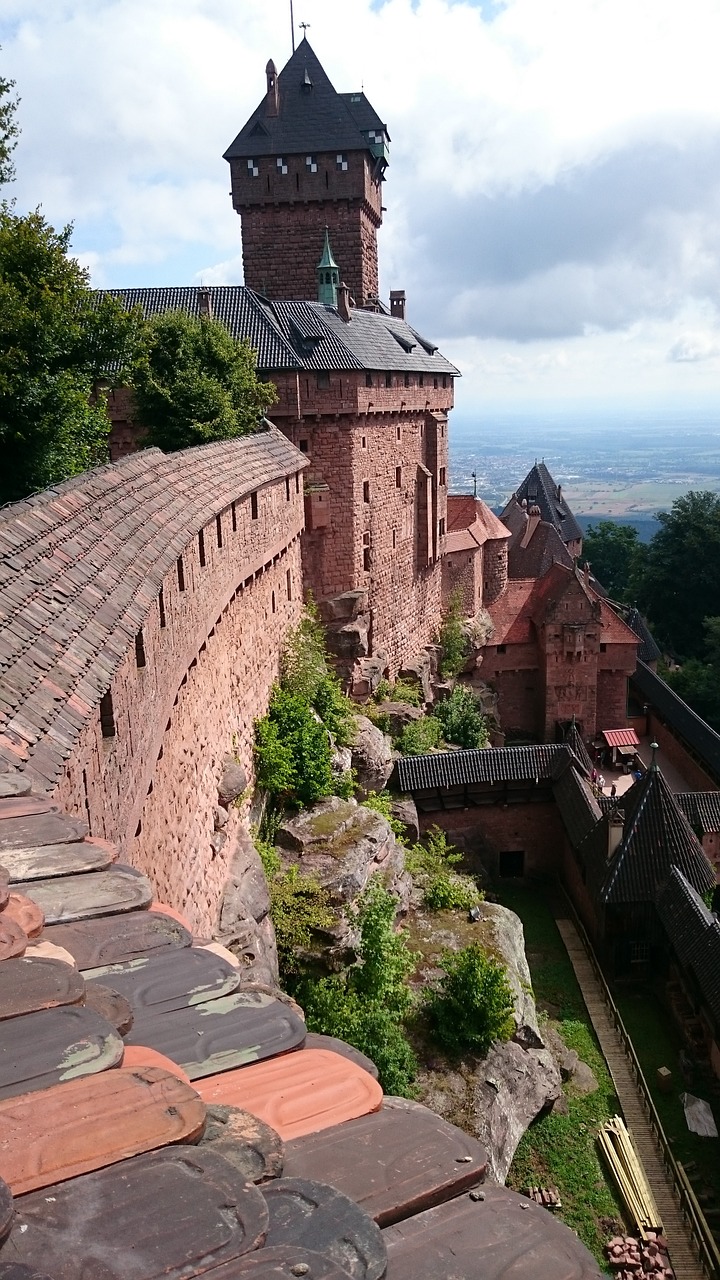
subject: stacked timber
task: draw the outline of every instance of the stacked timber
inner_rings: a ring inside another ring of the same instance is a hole
[[[622,1117],[615,1116],[600,1127],[598,1134],[600,1148],[617,1185],[622,1199],[632,1222],[636,1225],[643,1240],[647,1240],[648,1232],[662,1230],[662,1221],[645,1173]]]

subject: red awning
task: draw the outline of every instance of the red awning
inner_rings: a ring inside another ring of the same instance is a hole
[[[639,739],[634,729],[630,728],[625,729],[603,730],[602,736],[609,747],[629,746],[639,747]]]

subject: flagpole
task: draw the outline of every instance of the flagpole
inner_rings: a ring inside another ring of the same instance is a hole
[[[295,49],[294,19],[293,4],[293,0],[290,0],[291,33],[292,51],[294,55]]]

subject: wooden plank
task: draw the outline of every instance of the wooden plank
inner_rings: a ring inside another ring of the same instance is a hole
[[[47,925],[67,923],[148,908],[153,896],[152,886],[147,878],[128,866],[116,864],[104,871],[81,873],[63,877],[27,882],[25,886],[27,895],[43,909]]]
[[[205,1107],[194,1090],[171,1074],[156,1068],[132,1069],[121,1068],[58,1085],[42,1091],[0,1101],[0,1164],[15,1196],[102,1168],[140,1153],[174,1143],[195,1141],[202,1133],[205,1121]]]
[[[62,1005],[83,1003],[85,992],[85,982],[74,968],[57,960],[24,957],[7,960],[0,968],[0,1020]]]
[[[306,1032],[304,1022],[283,1002],[262,993],[239,990],[228,996],[156,1015],[144,1010],[137,1010],[133,1027],[127,1038],[127,1043],[148,1045],[180,1064],[192,1079],[198,1079],[293,1050],[303,1045]]]
[[[453,1280],[509,1280],[520,1275],[530,1275],[536,1280],[599,1280],[601,1273],[597,1263],[573,1232],[544,1208],[506,1188],[487,1185],[481,1193],[471,1193],[389,1227],[383,1232],[388,1254],[388,1274],[394,1280],[434,1280],[452,1276]],[[483,1197],[473,1200],[472,1195]]]
[[[97,870],[103,870],[112,865],[117,855],[110,842],[86,839],[70,844],[58,844],[13,850],[5,850],[3,854],[4,864],[8,870],[11,881],[22,882],[70,875]]]
[[[210,952],[190,947],[176,951],[165,950],[154,956],[140,957],[121,964],[109,965],[95,970],[88,984],[93,985],[96,981],[105,982],[125,996],[138,1018],[149,1018],[175,1010],[217,999],[232,994],[240,986],[241,975],[237,969]]]
[[[293,1054],[198,1081],[198,1091],[205,1101],[238,1106],[258,1116],[275,1129],[286,1142],[367,1114],[380,1108],[383,1096],[381,1087],[369,1074],[345,1058],[325,1050],[302,1049]]]
[[[23,1015],[0,1023],[0,1099],[16,1096],[76,1078],[103,1071],[120,1063],[123,1053],[123,1042],[113,1027],[92,1011],[81,1006],[64,1006],[57,1008]]]
[[[328,1257],[347,1270],[354,1280],[382,1280],[387,1270],[387,1253],[382,1234],[370,1217],[352,1201],[334,1188],[325,1184],[303,1179],[289,1179],[284,1177],[263,1186],[269,1214],[267,1246],[289,1245],[303,1247]]]
[[[422,1105],[405,1100],[385,1098],[381,1110],[287,1143],[284,1176],[327,1181],[355,1201],[383,1227],[453,1198],[483,1180],[487,1167],[487,1155],[481,1144]]]
[[[70,843],[81,840],[88,834],[88,828],[86,823],[62,813],[51,813],[18,818],[7,818],[0,823],[0,849],[4,854],[6,850],[35,848],[44,845],[52,845],[60,843]]]
[[[175,1147],[148,1153],[98,1171],[27,1194],[16,1205],[16,1222],[1,1255],[3,1262],[22,1262],[40,1269],[50,1259],[54,1280],[74,1280],[99,1276],[106,1280],[179,1280],[201,1274],[263,1245],[267,1229],[268,1210],[260,1190],[244,1181],[228,1163],[204,1148]]]
[[[177,949],[191,946],[192,935],[176,922],[147,910],[120,915],[115,915],[66,924],[44,927],[43,939],[62,947],[72,954],[78,967],[88,977],[95,976],[93,971],[110,963],[127,961],[137,957],[155,954],[166,948]]]

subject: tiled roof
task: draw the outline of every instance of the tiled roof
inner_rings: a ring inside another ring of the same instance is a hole
[[[640,660],[631,682],[639,692],[643,701],[647,702],[664,722],[685,742],[706,765],[716,778],[720,779],[720,736],[704,721],[654,672]]]
[[[0,511],[0,760],[27,769],[37,789],[49,789],[57,779],[81,729],[103,696],[157,595],[164,576],[196,532],[236,499],[307,466],[307,460],[276,428],[268,428],[234,441],[216,443],[164,456],[158,449],[145,450],[66,482]]]
[[[713,832],[720,832],[720,791],[702,791],[704,792],[676,793],[675,798],[694,830],[707,834]]]
[[[620,746],[639,746],[639,740],[637,734],[633,728],[623,728],[621,729],[606,729],[601,731],[607,745],[611,747]]]
[[[575,719],[573,718],[565,734],[565,741],[581,764],[589,773],[593,767],[591,759],[586,746],[578,729]]]
[[[528,506],[535,504],[539,506],[543,520],[554,525],[565,543],[582,539],[582,531],[562,494],[558,498],[558,486],[550,474],[545,464],[541,462],[535,464],[514,494],[518,502],[527,501]]]
[[[528,544],[523,547],[528,526],[528,515],[513,496],[502,513],[502,521],[511,533],[508,561],[509,576],[514,579],[535,578],[543,576],[555,561],[572,569],[573,561],[561,536],[553,525],[541,519],[537,523]]]
[[[233,338],[247,341],[258,352],[258,368],[264,372],[298,369],[322,371],[347,371],[354,370],[410,372],[449,377],[460,376],[458,371],[432,343],[422,337],[404,321],[377,311],[353,308],[348,322],[343,321],[336,309],[317,302],[271,302],[243,286],[211,286],[203,289],[209,300],[213,317],[225,324]],[[196,317],[200,316],[200,289],[196,287],[150,287],[104,291],[118,299],[128,308],[139,306],[146,317],[177,309]]]
[[[576,849],[585,838],[593,832],[602,815],[598,802],[594,797],[587,783],[574,768],[567,768],[554,784],[553,793],[572,846]]]
[[[334,88],[307,39],[303,40],[278,76],[279,111],[276,117],[267,115],[265,96],[225,153],[224,159],[248,157],[340,151],[353,151],[370,149],[363,131],[385,130],[385,126],[363,94],[339,94]]]
[[[718,1028],[720,1029],[720,919],[708,909],[700,896],[678,869],[674,868],[658,895],[657,906],[661,921],[681,963],[692,972]]]
[[[476,544],[480,545],[489,540],[507,540],[511,535],[507,528],[484,502],[470,495],[455,495],[449,494],[447,500],[447,534],[466,530],[470,532]]]
[[[478,783],[492,783],[516,781],[538,782],[551,780],[554,768],[560,759],[571,760],[570,752],[564,744],[548,744],[480,750],[467,750],[431,753],[426,755],[404,757],[396,761],[395,776],[399,789],[405,793],[428,789],[439,789]]]
[[[656,661],[662,656],[661,651],[650,631],[645,620],[637,609],[633,607],[621,614],[626,622],[639,638],[641,642],[638,651],[638,660],[648,664]]]
[[[677,867],[700,893],[715,885],[714,871],[684,813],[678,805],[659,768],[653,764],[643,777],[622,797],[621,806],[625,815],[622,840],[608,867],[600,893],[601,900],[606,903],[653,902],[659,889],[667,878],[672,867]]]

